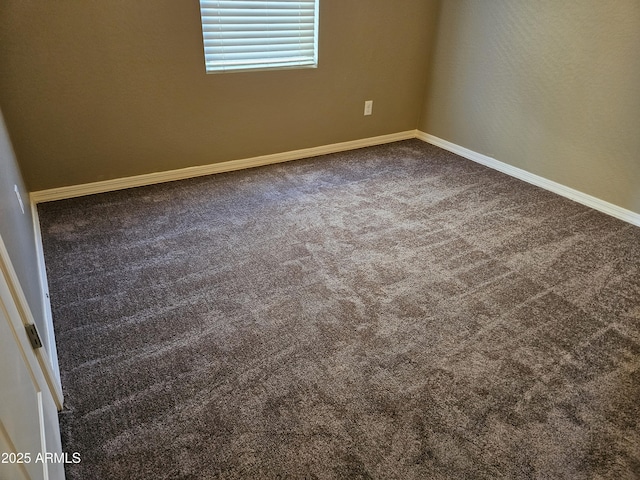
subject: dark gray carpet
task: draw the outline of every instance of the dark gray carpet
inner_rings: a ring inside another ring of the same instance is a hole
[[[423,143],[412,140],[261,168],[39,205],[66,407],[60,417],[65,452],[81,451],[82,463],[67,466],[68,479],[352,478],[407,479],[539,478],[544,479],[640,479],[640,229]]]

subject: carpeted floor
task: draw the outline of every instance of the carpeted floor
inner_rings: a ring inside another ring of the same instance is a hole
[[[66,407],[60,417],[65,452],[81,452],[82,463],[67,466],[67,479],[210,479],[214,478],[403,479],[640,479],[640,229],[416,140],[411,140],[318,158],[39,205]]]

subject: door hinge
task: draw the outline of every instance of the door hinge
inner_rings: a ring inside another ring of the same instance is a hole
[[[33,324],[24,325],[32,347],[34,350],[42,347],[42,343],[39,335],[35,325]]]

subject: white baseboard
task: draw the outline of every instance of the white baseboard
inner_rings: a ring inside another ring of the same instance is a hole
[[[503,162],[418,130],[410,130],[391,134],[280,153],[161,172],[157,172],[135,176],[31,192],[30,199],[33,204],[142,186],[261,166],[317,156],[414,138],[422,140],[473,161],[537,186],[634,225],[640,226],[640,214],[626,209]]]
[[[634,225],[640,226],[640,214],[634,212],[555,182],[487,156],[418,130],[415,137],[424,141],[483,165],[565,197],[584,205]]]
[[[229,161],[206,165],[140,175],[116,179],[31,192],[30,196],[31,202],[35,204],[43,202],[70,198],[165,182],[267,165],[355,149],[403,140],[416,138],[416,130],[407,131],[362,139],[268,155]]]

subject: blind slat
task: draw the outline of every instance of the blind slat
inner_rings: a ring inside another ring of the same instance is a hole
[[[243,8],[262,9],[267,8],[272,10],[286,8],[291,8],[294,6],[304,8],[314,8],[317,1],[312,0],[302,1],[276,1],[254,0],[223,0],[217,1],[205,0],[201,0],[200,3],[201,8],[206,9],[218,8],[222,9],[235,8]]]
[[[246,69],[271,68],[317,65],[317,46],[318,0],[295,1],[291,0],[270,1],[266,0],[200,0],[206,72]]]
[[[242,24],[249,23],[273,23],[298,24],[304,22],[313,24],[313,16],[311,15],[257,15],[239,15],[206,15],[201,17],[203,22],[209,24],[232,23],[238,23]]]
[[[271,48],[271,46],[282,46],[286,45],[295,46],[301,45],[298,37],[288,37],[284,38],[260,38],[240,39],[236,39],[233,45],[229,45],[223,41],[213,40],[205,43],[205,50],[209,48],[254,48],[258,50],[263,46],[266,48]],[[312,41],[312,37],[303,37],[302,40]]]
[[[232,61],[255,60],[269,62],[278,61],[287,58],[298,58],[302,60],[308,60],[312,58],[312,51],[305,52],[301,52],[297,50],[288,50],[290,51],[267,52],[260,52],[260,54],[256,54],[256,52],[236,53]],[[205,54],[205,59],[210,62],[214,61],[223,63],[226,61],[230,61],[224,55],[214,54]]]
[[[261,24],[209,24],[204,27],[203,32],[264,32],[271,35],[283,31],[292,30],[292,24],[272,24],[265,23]],[[292,31],[305,32],[314,32],[313,24],[301,24],[294,27],[300,27]]]
[[[291,41],[285,42],[282,41],[278,42],[272,42],[265,41],[258,43],[254,42],[250,43],[212,43],[204,47],[205,52],[216,50],[223,52],[227,50],[228,52],[245,50],[246,51],[252,50],[258,52],[268,49],[269,50],[285,50],[300,49],[300,43]]]
[[[236,8],[232,9],[207,8],[205,9],[201,9],[201,16],[204,17],[231,16],[245,17],[246,16],[258,16],[262,17],[269,16],[280,16],[284,17],[299,16],[314,16],[314,8],[294,8],[273,10],[263,9],[240,9]]]
[[[242,40],[248,42],[252,42],[255,37],[255,39],[266,38],[297,38],[301,36],[306,36],[313,39],[313,31],[301,30],[278,30],[276,31],[270,31],[266,32],[256,31],[229,32],[225,31],[213,32],[203,32],[204,41],[207,42],[233,40]]]

